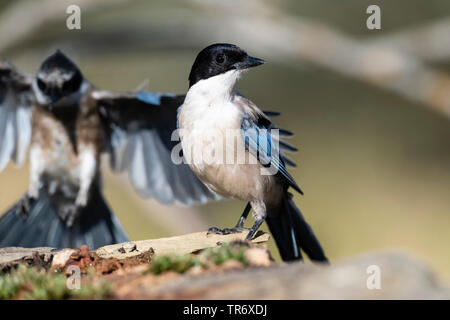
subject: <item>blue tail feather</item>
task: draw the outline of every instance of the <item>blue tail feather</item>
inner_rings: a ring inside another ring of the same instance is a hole
[[[31,200],[29,213],[26,218],[22,217],[16,210],[18,203],[0,217],[0,247],[16,246],[21,247],[35,247],[74,248],[86,244],[91,250],[103,246],[116,243],[129,241],[128,237],[117,219],[108,207],[100,191],[97,187],[91,194],[91,198],[88,205],[83,211],[72,227],[68,227],[65,222],[58,216],[56,208],[57,204],[52,201],[51,197],[44,188],[41,188],[39,196],[36,200]]]

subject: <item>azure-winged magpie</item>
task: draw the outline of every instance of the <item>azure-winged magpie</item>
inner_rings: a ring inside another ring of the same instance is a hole
[[[177,108],[182,104],[184,96],[146,92],[133,92],[120,94],[98,89],[84,78],[79,68],[62,51],[57,51],[43,62],[36,76],[23,73],[6,61],[0,61],[0,172],[12,158],[18,164],[23,163],[29,147],[30,152],[30,176],[28,190],[21,200],[0,218],[0,247],[11,246],[34,247],[47,246],[59,248],[79,246],[86,243],[91,249],[113,243],[127,241],[127,237],[119,222],[105,203],[100,190],[100,154],[109,153],[112,167],[117,171],[127,170],[133,186],[142,196],[153,197],[164,203],[179,202],[185,204],[202,203],[219,198],[201,182],[186,164],[176,165],[171,161],[171,151],[176,142],[171,141],[171,133],[176,127]]]
[[[237,92],[234,87],[241,74],[249,68],[263,64],[263,60],[249,56],[246,52],[234,45],[221,43],[208,46],[197,55],[189,76],[189,88],[179,114],[178,122],[183,151],[191,156],[186,160],[199,178],[213,191],[221,195],[236,198],[249,203],[235,228],[220,230],[213,227],[212,232],[230,232],[248,230],[247,239],[251,239],[262,223],[266,221],[278,247],[283,260],[297,260],[302,258],[301,249],[305,252],[311,260],[325,262],[327,259],[319,242],[300,211],[295,205],[288,190],[290,188],[302,193],[292,176],[288,172],[285,165],[289,160],[279,152],[279,148],[290,148],[287,144],[279,139],[280,131],[275,128],[268,116],[249,100]],[[251,229],[243,229],[243,223],[251,208],[255,222]],[[243,162],[238,160],[240,156],[235,157],[236,151],[243,150]],[[238,139],[228,139],[231,135]]]

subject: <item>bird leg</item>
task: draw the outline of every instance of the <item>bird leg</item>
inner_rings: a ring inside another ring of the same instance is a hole
[[[75,221],[80,215],[83,209],[84,208],[74,203],[69,203],[67,204],[61,204],[58,213],[59,217],[60,216],[61,220],[63,220],[68,228],[72,227]]]
[[[238,233],[242,232],[249,231],[249,229],[244,227],[244,223],[251,209],[252,208],[250,203],[248,203],[245,208],[237,223],[235,227],[231,228],[227,228],[221,229],[214,227],[209,228],[207,234],[212,234],[210,233],[225,235],[234,233]]]
[[[81,145],[79,157],[80,161],[80,185],[78,193],[75,202],[76,205],[80,207],[84,207],[88,204],[89,194],[90,188],[95,176],[97,169],[97,164],[95,151],[95,147]]]
[[[264,221],[266,219],[262,218],[257,218],[253,226],[250,229],[248,234],[246,238],[247,241],[251,240],[252,238],[258,230],[261,225]]]
[[[41,146],[37,145],[33,145],[30,149],[30,171],[29,184],[27,194],[28,198],[37,199],[39,195],[39,191],[41,184],[41,178],[45,168],[44,155]]]
[[[32,197],[30,197],[28,193],[27,193],[22,196],[22,197],[18,202],[15,209],[15,212],[20,215],[23,219],[26,219],[28,216],[29,212],[31,208],[31,205],[36,199]]]
[[[255,218],[255,222],[253,226],[251,228],[246,238],[246,240],[251,240],[252,238],[258,230],[265,219],[267,215],[266,206],[264,202],[260,200],[255,200],[251,202],[251,206],[253,210],[253,217]]]
[[[16,212],[24,219],[27,219],[31,206],[31,201],[35,201],[39,196],[39,191],[41,183],[41,177],[44,171],[45,165],[41,147],[38,145],[33,145],[30,149],[30,174],[28,190],[27,192],[19,201],[16,208]]]
[[[244,223],[246,220],[251,209],[251,205],[252,204],[248,203],[247,204],[235,227],[231,229],[247,229],[245,228],[244,227]]]
[[[76,219],[80,216],[82,212],[88,204],[90,196],[92,184],[96,176],[97,168],[97,162],[95,148],[91,145],[80,144],[78,157],[80,162],[79,167],[79,188],[74,202],[66,203],[60,205],[58,214],[63,221],[65,221],[67,227],[72,227]]]

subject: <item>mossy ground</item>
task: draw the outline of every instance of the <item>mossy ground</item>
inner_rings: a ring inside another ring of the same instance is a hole
[[[111,258],[101,258],[93,252],[81,250],[73,254],[64,267],[57,269],[33,265],[27,266],[23,264],[16,265],[0,274],[0,299],[28,299],[39,300],[82,299],[134,298],[140,294],[135,291],[139,283],[151,286],[169,281],[176,275],[181,277],[193,268],[192,273],[199,275],[214,272],[222,273],[224,270],[245,268],[256,265],[254,255],[249,254],[251,249],[254,254],[254,249],[261,250],[258,246],[240,241],[225,243],[217,247],[205,249],[191,254],[172,254],[155,256],[153,249],[143,254],[123,259]],[[80,289],[71,289],[72,279],[68,267],[78,267],[80,271]],[[270,254],[263,248],[261,256],[269,262]]]
[[[80,289],[69,289],[67,283],[68,279],[64,274],[53,270],[47,271],[33,267],[27,267],[23,265],[19,265],[17,269],[15,269],[8,273],[4,273],[0,274],[0,299],[21,299],[44,300],[75,299],[100,299],[108,297],[111,291],[110,285],[103,281],[98,282],[85,281],[80,287]]]
[[[155,257],[150,267],[149,271],[156,275],[166,271],[174,271],[178,273],[183,273],[187,271],[191,268],[197,266],[207,269],[210,265],[220,265],[229,260],[235,260],[246,266],[248,263],[245,257],[245,246],[224,244],[221,246],[204,250],[198,255],[189,254],[183,255],[167,255]]]

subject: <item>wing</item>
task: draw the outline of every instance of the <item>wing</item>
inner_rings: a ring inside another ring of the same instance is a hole
[[[31,139],[32,124],[31,126],[32,109],[34,102],[34,96],[31,86],[33,79],[32,75],[23,74],[18,71],[9,63],[5,61],[0,61],[0,171],[2,171],[11,158],[18,164],[22,164],[26,156],[27,149]]]
[[[272,129],[278,129],[278,132],[280,139],[277,140],[280,148],[281,149],[287,152],[298,152],[297,148],[296,148],[285,141],[281,140],[281,138],[289,138],[293,136],[293,133],[285,129],[277,127],[271,122],[270,118],[276,117],[280,115],[280,112],[268,111],[262,111],[251,101],[238,92],[234,101],[241,106],[245,113],[250,115],[252,119],[256,121],[262,126],[270,127]],[[296,163],[289,158],[289,157],[284,154],[280,153],[280,156],[285,165],[292,167],[296,167]]]
[[[204,203],[210,200],[215,200],[221,198],[211,191],[197,178],[188,165],[184,163],[176,164],[172,161],[171,154],[173,149],[181,152],[181,145],[179,141],[172,141],[171,136],[176,127],[178,107],[184,102],[184,96],[146,92],[142,92],[130,94],[115,94],[105,91],[98,91],[93,93],[93,97],[98,101],[100,115],[106,133],[107,143],[106,147],[110,154],[111,164],[114,170],[119,171],[127,170],[131,181],[138,193],[145,197],[153,197],[163,203],[172,203],[176,201],[186,204]]]
[[[302,195],[303,193],[293,178],[286,169],[285,162],[286,157],[279,151],[282,146],[279,134],[275,135],[275,132],[271,131],[273,129],[277,129],[266,115],[258,109],[255,110],[244,115],[241,125],[241,133],[248,151],[254,156],[265,166],[270,166],[276,169],[279,176]],[[252,107],[257,108],[254,105]]]
[[[279,142],[280,149],[282,149],[286,151],[287,152],[297,152],[298,150],[297,148],[291,145],[285,141],[281,140],[282,137],[286,138],[290,138],[294,135],[291,131],[281,128],[273,126],[273,124],[272,123],[273,128],[279,129],[278,130],[279,136],[280,138],[278,142]],[[295,162],[285,155],[280,153],[280,155],[285,164],[291,167],[295,167],[297,166]],[[278,116],[281,113],[270,111],[263,111],[264,115],[271,118]]]

